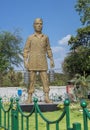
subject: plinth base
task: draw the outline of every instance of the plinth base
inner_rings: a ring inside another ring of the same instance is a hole
[[[42,113],[43,112],[47,112],[56,111],[60,109],[56,106],[60,103],[49,103],[51,104],[47,103],[41,102],[43,103],[38,103],[39,107]],[[20,106],[22,110],[22,111],[29,112],[32,110],[34,103],[30,103],[32,104],[21,104]]]

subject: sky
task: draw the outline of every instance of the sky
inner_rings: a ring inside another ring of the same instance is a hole
[[[59,71],[63,71],[61,67],[65,57],[66,57],[69,51],[68,40],[70,39],[71,35],[75,36],[76,34],[76,30],[81,27],[80,17],[79,16],[75,9],[75,5],[77,1],[78,0],[0,0],[0,31],[9,31],[13,32],[15,29],[19,28],[20,30],[20,34],[23,39],[22,48],[24,48],[25,43],[28,36],[34,33],[33,24],[34,19],[38,18],[42,18],[43,20],[43,28],[42,32],[48,36],[50,41],[50,44],[52,49],[55,65],[55,69]],[[21,68],[14,68],[17,69],[23,69]],[[49,67],[50,66],[49,64],[49,60],[48,63]]]

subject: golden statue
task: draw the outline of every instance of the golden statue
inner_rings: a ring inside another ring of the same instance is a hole
[[[46,103],[50,103],[52,102],[49,98],[49,90],[50,90],[49,88],[47,72],[48,68],[47,60],[47,56],[50,60],[50,67],[52,68],[54,67],[54,63],[53,59],[52,50],[51,50],[48,36],[44,35],[42,32],[42,30],[43,22],[41,18],[37,18],[37,20],[36,18],[33,25],[34,27],[35,33],[29,36],[26,42],[24,49],[24,55],[23,53],[24,59],[24,63],[25,67],[29,72],[30,70],[30,85],[28,93],[28,103],[31,103],[32,101],[32,95],[34,92],[34,88],[35,90],[34,85],[35,81],[36,73],[39,72],[43,85],[43,90],[45,94],[45,101]]]

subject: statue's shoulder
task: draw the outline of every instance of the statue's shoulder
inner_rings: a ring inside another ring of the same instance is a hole
[[[34,34],[32,34],[28,36],[28,39],[32,39],[34,36]]]
[[[46,38],[47,38],[49,37],[45,34],[41,34]]]

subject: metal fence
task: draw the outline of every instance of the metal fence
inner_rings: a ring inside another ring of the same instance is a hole
[[[40,121],[39,123],[39,118],[40,118],[45,122],[46,126],[45,125],[46,130],[51,130],[51,125],[55,124],[55,130],[61,130],[60,125],[59,125],[62,119],[65,118],[66,118],[66,130],[81,130],[81,124],[79,123],[73,123],[72,129],[70,126],[70,119],[69,108],[70,102],[67,98],[64,102],[64,108],[62,114],[61,113],[57,120],[51,121],[44,116],[44,115],[40,110],[39,106],[37,102],[38,101],[35,97],[33,107],[31,112],[29,113],[24,113],[21,109],[20,104],[19,106],[19,101],[20,100],[16,99],[17,100],[11,99],[8,109],[7,107],[7,103],[5,108],[2,102],[2,100],[0,97],[0,130],[40,130],[39,125]],[[80,103],[82,104],[81,105],[83,109],[83,114],[84,126],[84,130],[88,130],[88,120],[90,120],[90,114],[86,107],[87,105],[84,101]],[[33,118],[32,120],[32,116],[33,114]]]

